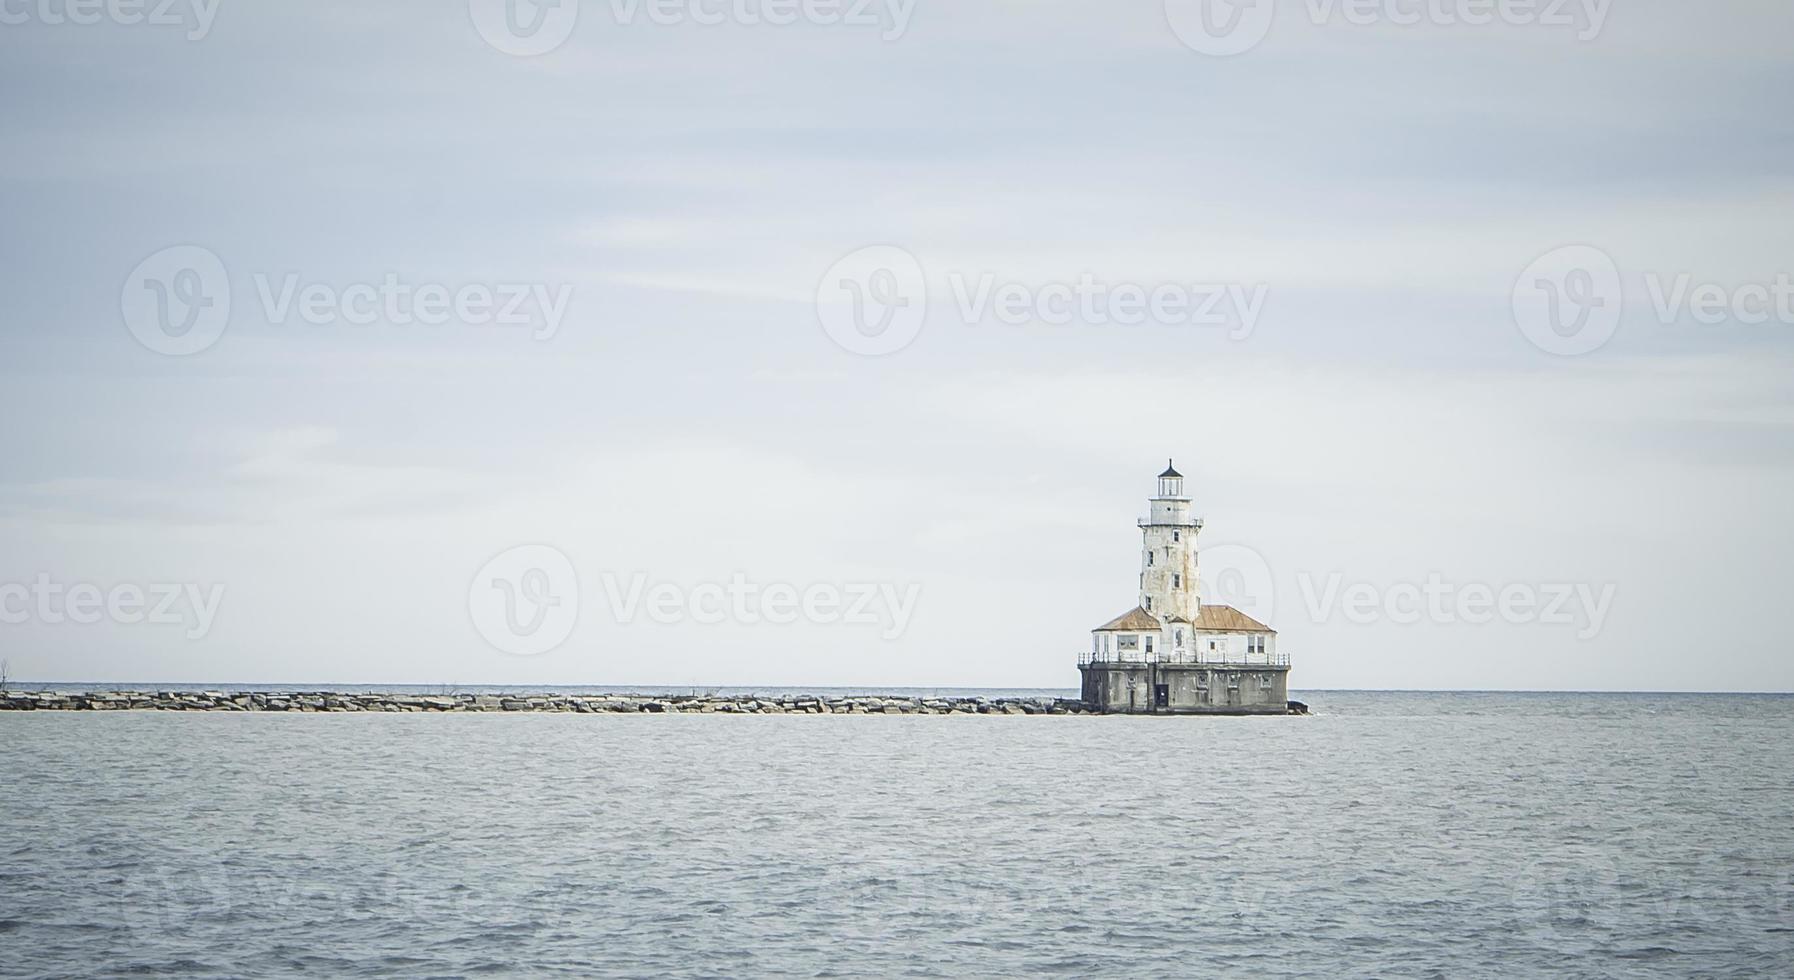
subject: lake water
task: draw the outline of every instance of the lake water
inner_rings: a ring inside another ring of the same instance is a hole
[[[1794,976],[1794,697],[1304,693],[1314,717],[1230,718],[446,714],[0,713],[0,974],[342,975],[595,974],[878,976],[997,974],[1551,976]]]

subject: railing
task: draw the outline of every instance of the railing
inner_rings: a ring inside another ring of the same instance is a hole
[[[1287,667],[1291,664],[1287,654],[1249,653],[1240,655],[1212,654],[1205,651],[1189,652],[1119,653],[1094,653],[1086,651],[1079,654],[1078,665],[1085,666],[1094,664],[1149,665],[1171,664],[1180,665],[1205,665],[1239,667]]]

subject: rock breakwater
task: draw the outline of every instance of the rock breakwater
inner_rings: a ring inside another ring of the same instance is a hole
[[[363,712],[551,712],[598,713],[850,714],[961,714],[1060,715],[1093,713],[1079,700],[1053,698],[916,697],[807,695],[767,696],[584,694],[454,694],[432,695],[339,692],[163,691],[59,692],[53,691],[0,693],[0,711],[39,710],[80,711],[97,710]]]

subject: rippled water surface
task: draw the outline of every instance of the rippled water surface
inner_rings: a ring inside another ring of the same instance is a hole
[[[1794,698],[1725,696],[1307,694],[1316,717],[1240,719],[1032,717],[73,713],[0,713],[0,974],[459,974],[892,975],[1056,973],[1303,975],[1794,975]]]

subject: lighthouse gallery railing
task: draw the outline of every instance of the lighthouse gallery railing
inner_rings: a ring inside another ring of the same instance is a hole
[[[1097,664],[1137,665],[1156,665],[1165,664],[1260,667],[1289,667],[1289,655],[1281,653],[1267,653],[1225,654],[1202,651],[1184,652],[1121,652],[1095,653],[1086,651],[1079,654],[1078,666]]]

